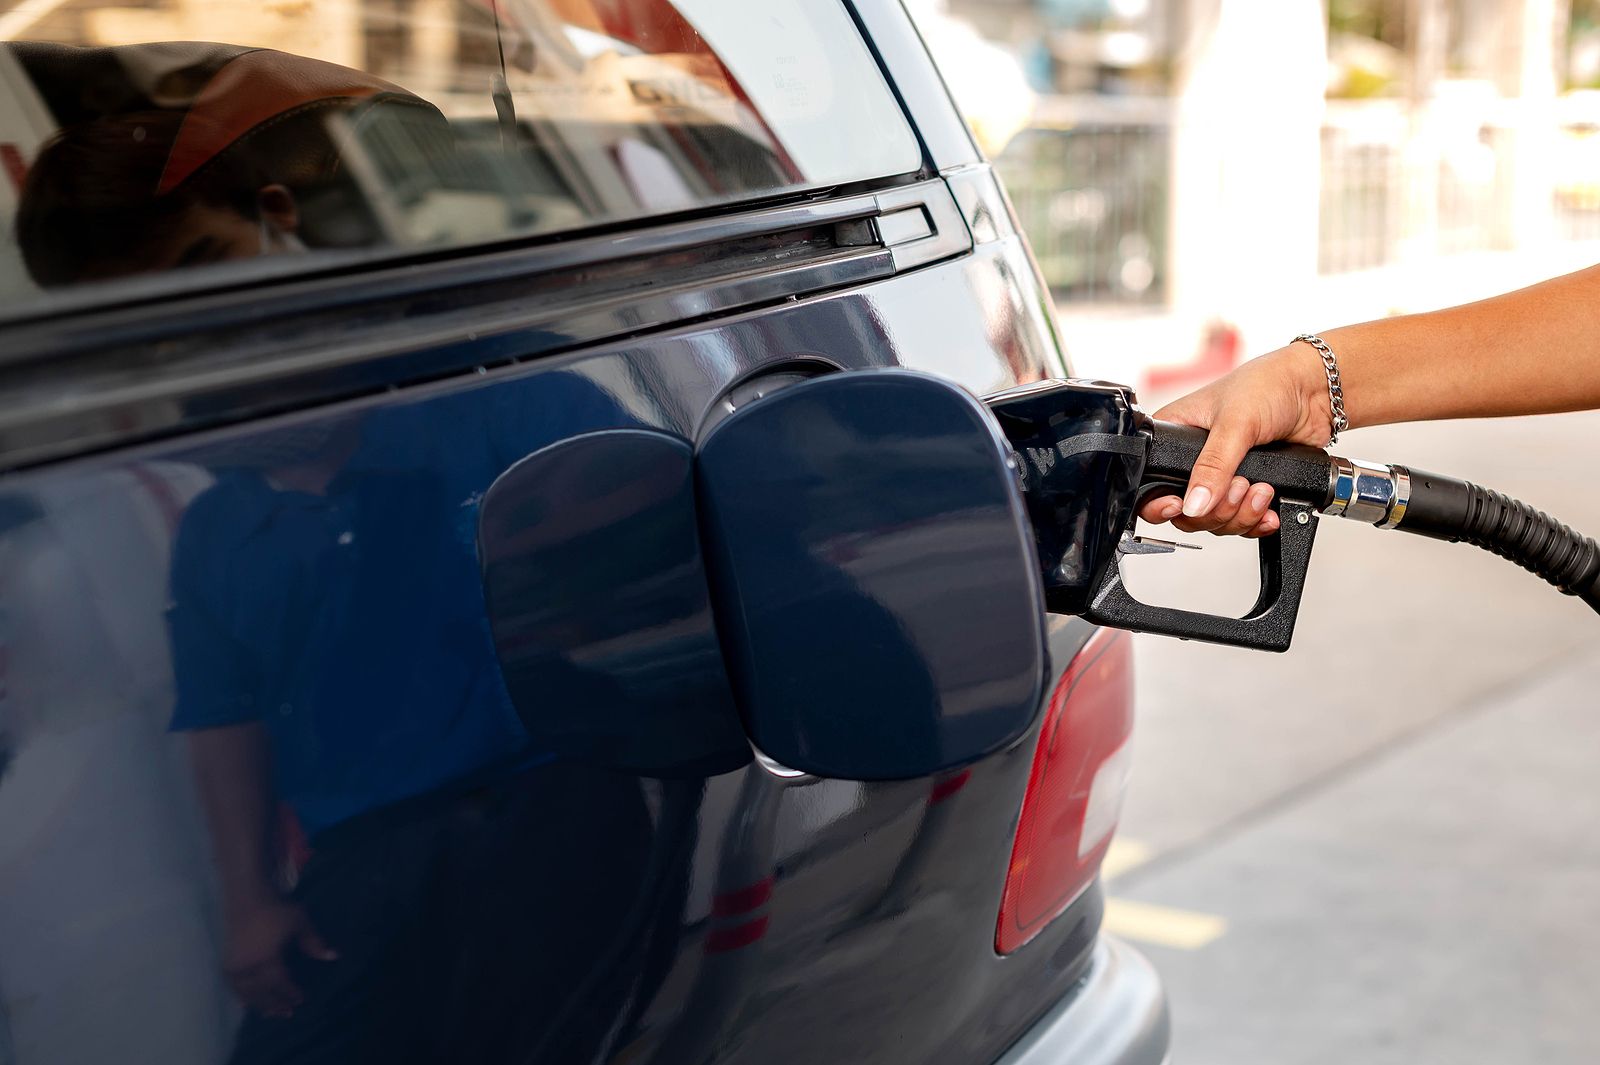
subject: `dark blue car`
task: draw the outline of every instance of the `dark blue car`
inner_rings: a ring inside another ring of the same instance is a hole
[[[970,544],[917,516],[915,500],[956,500],[965,458],[939,442],[935,414],[865,384],[931,374],[945,412],[982,411],[975,397],[1068,372],[1047,297],[996,177],[976,150],[898,0],[212,0],[206,3],[22,4],[0,20],[0,746],[0,1063],[23,1065],[278,1063],[957,1063],[1159,1065],[1167,1059],[1166,1005],[1148,963],[1100,931],[1099,867],[1116,827],[1133,713],[1129,638],[1042,611],[991,579],[992,540],[973,516]],[[904,475],[867,488],[848,469],[880,448],[903,456]]]

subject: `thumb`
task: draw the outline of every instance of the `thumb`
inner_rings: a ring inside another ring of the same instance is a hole
[[[339,954],[326,944],[309,920],[304,919],[296,937],[298,947],[306,956],[319,961],[333,961],[338,959]]]
[[[1251,434],[1235,422],[1221,421],[1211,429],[1206,443],[1196,461],[1182,507],[1183,517],[1198,518],[1207,515],[1224,495],[1245,454],[1257,442]]]

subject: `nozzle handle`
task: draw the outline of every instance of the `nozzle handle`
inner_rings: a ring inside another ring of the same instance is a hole
[[[1268,444],[1251,449],[1240,464],[1238,474],[1255,483],[1266,483],[1273,486],[1276,496],[1311,504],[1319,512],[1333,502],[1333,458],[1322,449],[1297,444]],[[1186,485],[1208,438],[1206,429],[1152,420],[1147,428],[1151,441],[1143,479],[1150,484]]]
[[[1316,532],[1315,512],[1325,509],[1334,496],[1334,459],[1322,449],[1290,444],[1272,444],[1250,450],[1237,471],[1251,481],[1269,483],[1275,490],[1272,506],[1280,518],[1280,530],[1259,540],[1260,593],[1255,604],[1242,618],[1232,618],[1142,603],[1132,596],[1123,582],[1119,558],[1107,566],[1085,615],[1090,621],[1122,628],[1279,652],[1290,646]],[[1150,440],[1138,495],[1139,502],[1172,489],[1182,494],[1209,436],[1205,429],[1149,420],[1141,427]]]
[[[1275,497],[1273,505],[1280,517],[1280,530],[1259,540],[1261,590],[1255,605],[1240,619],[1147,604],[1133,598],[1123,583],[1119,558],[1108,565],[1084,617],[1096,624],[1276,652],[1286,651],[1291,643],[1317,526],[1310,503]]]

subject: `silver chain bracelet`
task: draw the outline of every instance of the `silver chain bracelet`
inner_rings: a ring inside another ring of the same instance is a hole
[[[1337,443],[1340,433],[1348,429],[1349,424],[1344,405],[1340,371],[1334,354],[1329,345],[1318,336],[1310,334],[1300,334],[1292,342],[1304,342],[1314,348],[1321,357],[1326,375],[1331,409],[1331,432],[1329,446]]]

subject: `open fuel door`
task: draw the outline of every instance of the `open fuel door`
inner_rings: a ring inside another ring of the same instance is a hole
[[[824,775],[869,779],[917,777],[972,761],[1017,739],[1037,713],[1047,672],[1041,580],[1010,448],[982,402],[940,379],[904,370],[835,373],[786,388],[751,403],[714,426],[696,450],[697,493],[713,608],[738,711],[755,746],[786,765]]]
[[[748,760],[750,744],[782,764],[819,775],[864,780],[918,778],[973,761],[1017,739],[1034,720],[1047,674],[1041,581],[1010,449],[984,406],[957,386],[910,371],[862,371],[815,378],[765,395],[713,425],[698,446],[654,430],[607,430],[565,440],[529,456],[498,479],[483,502],[479,538],[488,607],[507,688],[535,745],[568,758],[658,775],[718,773]]]

